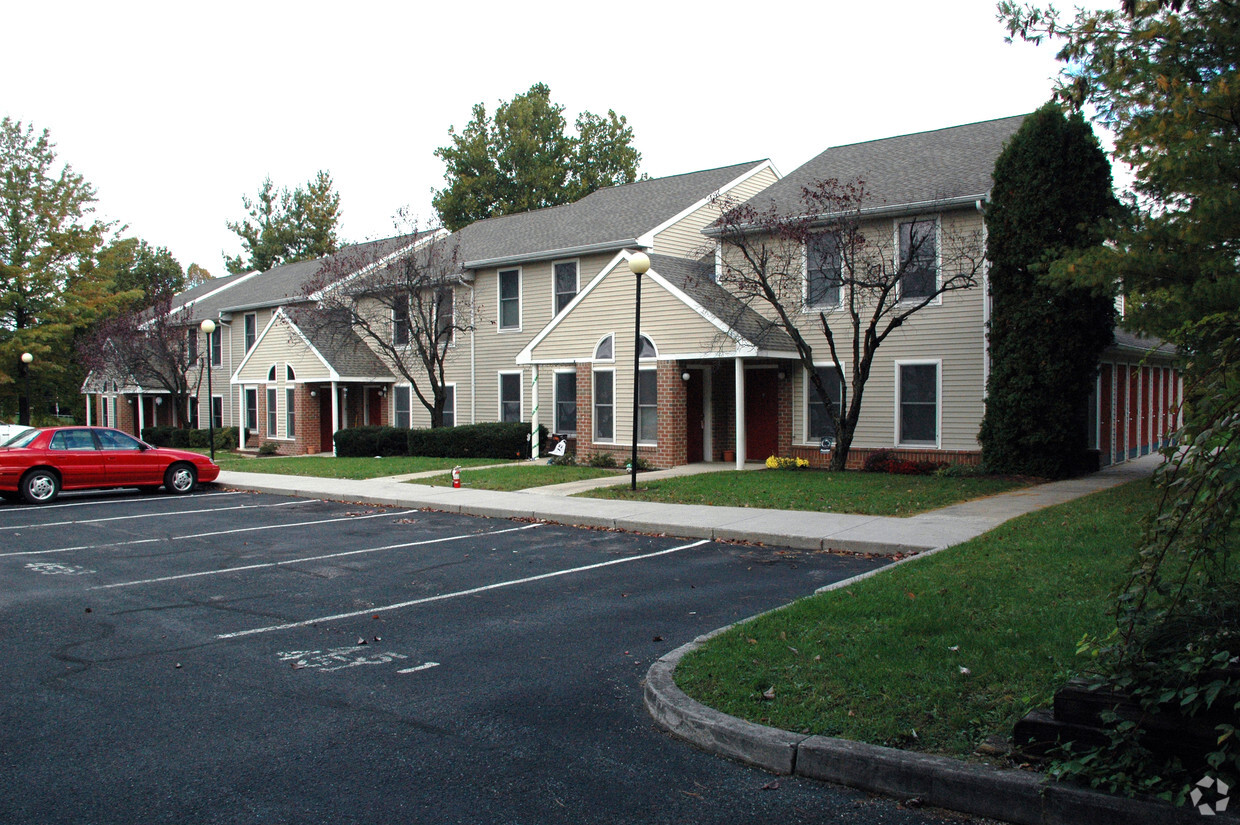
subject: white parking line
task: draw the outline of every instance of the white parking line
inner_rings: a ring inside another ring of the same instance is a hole
[[[540,527],[540,522],[515,528],[510,528],[482,533],[472,533],[384,546],[287,560],[169,576],[93,587],[91,590],[100,590],[151,584],[184,579],[279,567],[308,562],[372,553],[389,550],[428,545],[484,536],[489,536]]]
[[[409,668],[397,670],[397,674],[405,674],[423,671],[436,667],[437,667],[441,664],[437,662],[430,661],[421,665]]]
[[[269,504],[244,505],[207,509],[200,509],[173,511],[158,513],[148,513],[111,517],[44,523],[34,523],[22,525],[0,525],[0,530],[13,530],[93,524],[108,522],[184,515],[207,514],[238,510],[281,507],[306,503],[313,503],[320,500],[308,499],[300,499],[292,501]]]
[[[710,543],[705,539],[669,549],[562,570],[537,575],[394,604],[278,625],[220,634],[215,637],[222,640],[304,627],[320,623],[353,618],[383,612],[388,612],[428,603],[471,595],[497,589],[628,563],[666,555]]]
[[[43,555],[97,549],[102,549],[171,541],[205,538],[268,530],[311,526],[334,523],[404,515],[420,511],[414,509],[357,516],[349,516],[293,523],[281,523],[168,537],[154,538],[41,550],[0,553],[0,558],[35,555]]]
[[[139,497],[129,496],[122,498],[113,498],[105,500],[97,500],[81,502],[70,502],[42,505],[37,508],[41,511],[73,507],[98,506],[147,500],[149,497],[145,496]],[[252,495],[249,491],[231,491],[227,492],[199,493],[194,495],[194,499],[223,496]],[[13,512],[27,512],[25,507],[15,507]]]

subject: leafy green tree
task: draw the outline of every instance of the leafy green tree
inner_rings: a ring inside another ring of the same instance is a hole
[[[549,86],[539,83],[499,106],[491,119],[483,103],[474,104],[471,120],[460,133],[449,127],[451,145],[438,148],[434,154],[445,162],[447,187],[434,193],[432,203],[445,227],[455,230],[480,219],[568,203],[603,187],[636,181],[641,155],[632,147],[633,133],[625,118],[610,110],[605,118],[585,111],[575,121],[575,134],[568,134],[563,105],[551,102]]]
[[[46,130],[38,132],[32,127],[6,117],[0,123],[0,382],[16,381],[20,388],[26,380],[26,368],[19,358],[24,351],[33,354],[32,378],[43,390],[62,377],[70,364],[69,349],[74,330],[89,325],[99,312],[116,301],[94,266],[94,257],[110,226],[92,217],[96,190],[68,165],[58,166],[56,149]]]
[[[315,178],[295,190],[277,189],[270,178],[265,179],[254,200],[243,195],[243,204],[249,216],[240,221],[227,223],[228,228],[241,238],[243,254],[226,257],[226,267],[230,273],[267,270],[280,265],[311,259],[334,253],[339,249],[338,225],[340,213],[340,195],[333,190],[333,183],[329,173],[320,170]]]
[[[186,270],[185,277],[185,288],[193,287],[207,282],[213,277],[209,271],[195,263],[191,263]]]
[[[180,264],[166,247],[153,247],[144,240],[136,238],[125,238],[114,241],[99,252],[98,268],[111,278],[115,292],[133,295],[129,306],[139,309],[152,305],[165,296],[171,296],[185,289],[187,285],[186,276]]]
[[[999,472],[1058,478],[1085,470],[1087,404],[1101,353],[1113,340],[1114,304],[1109,289],[1078,286],[1046,278],[1047,263],[1094,244],[1101,220],[1116,208],[1109,162],[1092,130],[1079,114],[1068,117],[1052,102],[1028,117],[996,160],[991,203],[987,210],[987,251],[992,312],[988,330],[991,358],[986,408],[979,436],[986,466]]]

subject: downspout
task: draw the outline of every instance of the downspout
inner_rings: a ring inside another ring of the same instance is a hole
[[[470,408],[470,424],[477,424],[476,413],[476,287],[471,284],[470,331]]]
[[[991,356],[989,346],[989,326],[991,318],[991,299],[989,291],[988,264],[985,253],[988,236],[988,232],[985,217],[985,208],[986,204],[984,199],[978,199],[975,203],[975,207],[979,214],[983,216],[982,231],[983,250],[982,265],[983,311],[983,326],[982,330],[983,340],[983,400],[985,401],[987,394],[986,389],[988,382],[991,365]]]

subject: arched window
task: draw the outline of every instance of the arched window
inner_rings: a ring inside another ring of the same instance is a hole
[[[276,382],[276,366],[274,363],[269,369],[267,376],[267,382]]]
[[[594,359],[600,361],[611,361],[615,359],[614,350],[614,336],[609,334],[600,340],[596,347],[594,355]]]
[[[650,338],[643,334],[640,339],[640,345],[639,358],[657,358],[657,350],[654,344]]]
[[[290,382],[296,381],[296,377],[294,369],[291,364],[286,364],[286,380]]]

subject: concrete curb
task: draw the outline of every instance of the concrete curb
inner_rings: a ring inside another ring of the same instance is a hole
[[[916,753],[823,736],[808,736],[748,722],[714,710],[690,698],[674,684],[674,671],[681,658],[727,627],[698,638],[660,658],[647,670],[643,703],[656,722],[673,734],[707,751],[776,773],[825,781],[904,799],[918,797],[925,805],[1027,825],[1185,825],[1202,822],[1201,814],[1193,807],[1177,808],[1160,801],[1136,800],[1050,782],[1038,773],[971,764],[947,757]],[[1210,821],[1234,825],[1240,821],[1235,815],[1221,814]]]

